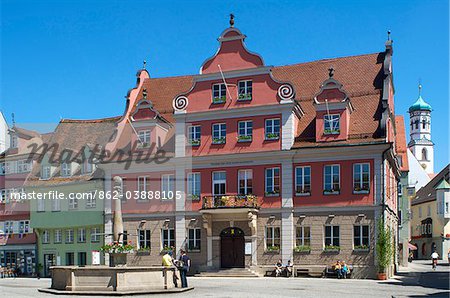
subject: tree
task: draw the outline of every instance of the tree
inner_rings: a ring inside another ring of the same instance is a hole
[[[392,236],[392,232],[390,228],[385,226],[383,220],[380,218],[378,221],[378,230],[376,248],[377,255],[378,271],[380,273],[385,273],[387,268],[391,263],[394,249],[393,246]]]

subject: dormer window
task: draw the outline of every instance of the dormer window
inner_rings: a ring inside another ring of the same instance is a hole
[[[71,164],[69,163],[62,163],[61,166],[61,176],[66,177],[72,176],[71,175]]]
[[[326,114],[328,115],[324,115],[324,134],[339,134],[340,132],[340,115],[338,114]]]
[[[238,86],[239,86],[238,93],[238,101],[244,101],[251,100],[252,98],[252,81],[250,80],[246,80],[244,81],[239,81]]]
[[[220,84],[214,84],[212,88],[212,103],[218,104],[226,102],[226,85],[222,83]]]
[[[201,126],[199,125],[193,125],[195,126],[190,126],[188,129],[188,140],[190,145],[193,146],[199,146],[201,141]]]
[[[144,147],[149,147],[150,145],[150,130],[142,130],[141,132],[140,130],[138,134],[140,143],[139,146]]]
[[[41,167],[41,179],[44,179],[45,180],[50,178],[51,172],[51,167],[48,165],[46,165]]]
[[[265,140],[278,140],[280,135],[280,119],[278,118],[274,118],[276,119],[266,119],[265,122]]]
[[[17,148],[18,146],[18,139],[16,135],[11,135],[11,148]]]
[[[82,167],[82,172],[83,174],[87,174],[92,173],[93,169],[93,165],[92,164],[89,160],[90,159],[85,159],[87,160],[84,160]]]

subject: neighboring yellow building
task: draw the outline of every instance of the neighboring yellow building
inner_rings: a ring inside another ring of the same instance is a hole
[[[415,252],[415,259],[429,259],[432,252],[436,251],[443,260],[448,260],[448,255],[450,251],[450,201],[449,166],[447,166],[426,185],[417,192],[411,203],[411,243],[418,248]]]

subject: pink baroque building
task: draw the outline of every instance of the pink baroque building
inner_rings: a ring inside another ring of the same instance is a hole
[[[129,167],[113,158],[102,165],[106,175],[106,190],[112,190],[110,179],[117,175],[123,177],[124,197],[122,207],[125,229],[124,239],[137,246],[137,252],[129,257],[135,265],[160,265],[162,253],[169,247],[188,250],[195,271],[206,271],[224,268],[249,268],[264,275],[281,258],[285,264],[290,259],[300,270],[319,275],[326,266],[341,259],[352,265],[354,277],[372,277],[376,275],[376,221],[381,220],[396,231],[397,221],[397,185],[399,170],[394,143],[396,134],[392,69],[392,42],[388,39],[383,52],[282,66],[267,66],[260,55],[250,52],[244,42],[246,36],[231,25],[219,37],[219,50],[201,65],[199,74],[190,76],[151,78],[147,70],[138,71],[136,87],[128,93],[125,113],[118,122],[115,137],[105,148],[114,153],[136,143],[135,149],[128,157]],[[105,234],[111,233],[114,210],[108,202],[105,208]],[[164,155],[163,162],[155,162],[157,154]],[[141,163],[142,159],[152,159],[151,163]],[[137,193],[147,196],[134,199]]]

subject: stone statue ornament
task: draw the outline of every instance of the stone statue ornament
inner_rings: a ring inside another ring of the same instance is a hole
[[[123,195],[123,181],[121,177],[115,176],[113,179],[114,209],[113,232],[114,242],[123,243],[123,232],[124,232],[121,206]]]

